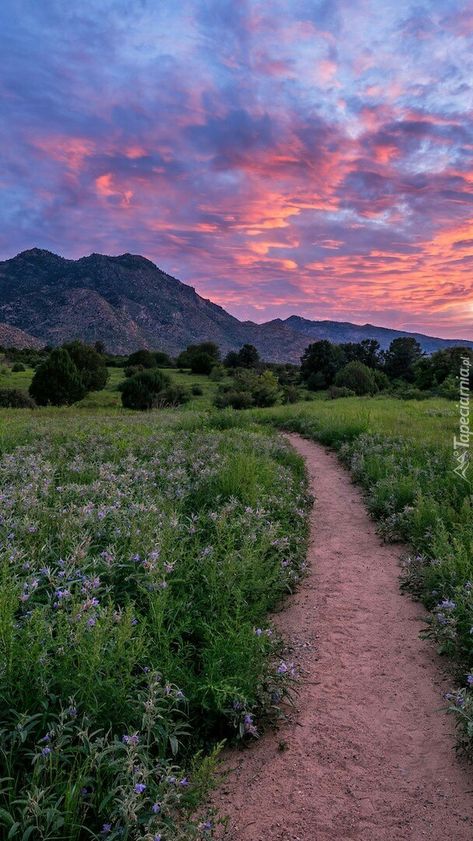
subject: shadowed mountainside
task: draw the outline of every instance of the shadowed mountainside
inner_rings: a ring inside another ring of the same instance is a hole
[[[108,256],[95,254],[75,260],[66,259],[45,250],[34,248],[0,263],[0,344],[16,346],[56,345],[76,337],[90,343],[101,339],[112,353],[128,353],[140,347],[164,350],[175,355],[189,344],[209,340],[216,342],[224,353],[249,342],[255,345],[263,357],[269,361],[298,361],[307,344],[320,338],[327,338],[334,342],[358,341],[362,338],[377,338],[384,348],[398,335],[413,335],[383,328],[327,321],[312,321],[296,316],[284,320],[278,319],[260,325],[252,322],[242,322],[211,301],[201,297],[194,289],[162,271],[148,259],[137,255]],[[415,335],[427,352],[461,342]]]

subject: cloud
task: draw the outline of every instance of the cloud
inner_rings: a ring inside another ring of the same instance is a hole
[[[179,4],[158,4],[143,0],[131,7],[122,0],[86,0],[78,6],[23,0],[21,17],[14,0],[5,0],[0,45],[2,52],[0,150],[4,164],[1,176],[0,243],[3,258],[35,244],[75,257],[91,251],[142,253],[242,317],[265,318],[297,312],[307,315],[379,322],[466,335],[473,294],[471,271],[473,171],[472,164],[471,81],[473,70],[473,22],[460,0],[445,0],[441,10],[433,2],[356,0],[349,4],[333,0],[242,0],[184,0]]]

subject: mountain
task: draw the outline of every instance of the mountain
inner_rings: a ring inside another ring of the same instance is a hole
[[[320,321],[314,321],[293,315],[281,322],[292,331],[306,337],[306,341],[315,341],[321,339],[327,339],[333,343],[359,342],[365,339],[376,339],[383,350],[387,349],[393,339],[401,337],[414,337],[419,343],[425,352],[429,354],[443,347],[462,346],[473,347],[473,341],[466,340],[444,339],[419,333],[414,333],[376,326],[370,324],[358,325],[348,322],[339,322],[326,320]]]
[[[164,272],[146,258],[129,254],[110,256],[95,254],[75,260],[66,259],[47,251],[34,248],[0,263],[0,344],[22,346],[57,344],[76,338],[92,343],[101,339],[111,352],[126,354],[140,347],[165,350],[174,356],[189,344],[209,340],[216,342],[225,353],[247,342],[254,344],[267,361],[298,361],[307,344],[319,338],[328,338],[334,341],[356,341],[366,337],[378,338],[385,345],[397,335],[413,335],[376,327],[326,321],[310,321],[294,315],[285,320],[278,319],[259,325],[252,322],[242,322],[211,301],[200,297],[194,289]],[[418,336],[427,351],[461,342]]]
[[[38,349],[44,346],[44,342],[37,338],[30,335],[24,331],[8,324],[0,323],[0,346],[8,348],[33,348]]]

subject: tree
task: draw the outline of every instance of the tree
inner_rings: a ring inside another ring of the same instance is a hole
[[[215,359],[209,354],[205,352],[199,352],[192,355],[190,362],[190,366],[192,373],[197,374],[209,375],[214,367],[215,363]]]
[[[257,350],[253,345],[247,343],[242,346],[238,353],[238,363],[239,367],[250,369],[258,369],[261,363],[261,359]]]
[[[69,405],[82,399],[87,392],[79,371],[65,348],[56,348],[51,353],[47,360],[38,367],[33,377],[29,390],[30,395],[38,405]]]
[[[466,347],[456,346],[441,349],[435,352],[429,357],[425,356],[416,362],[414,368],[415,378],[415,382],[418,387],[422,389],[431,389],[443,384],[445,380],[451,377],[458,377],[462,362],[465,357],[469,357],[473,366],[473,350]]]
[[[62,346],[68,353],[79,372],[83,383],[87,391],[101,391],[105,386],[109,377],[109,373],[103,356],[97,352],[95,348],[78,341],[69,342]]]
[[[106,353],[106,348],[104,342],[100,340],[99,340],[94,343],[94,348],[98,354],[103,355]]]
[[[122,405],[127,408],[144,411],[152,408],[158,404],[160,396],[171,384],[170,378],[162,372],[157,370],[144,370],[137,374],[128,378],[120,384],[120,388],[122,400]]]
[[[162,351],[154,351],[154,355],[157,367],[173,367],[173,362],[169,355]]]
[[[157,363],[155,355],[149,349],[140,349],[129,355],[127,362],[127,366],[141,366],[146,369],[151,369],[157,367]]]
[[[347,363],[353,361],[359,361],[368,367],[373,369],[380,368],[382,363],[382,355],[379,342],[375,339],[364,339],[358,343],[349,342],[341,344],[340,346],[344,353]]]
[[[324,389],[333,383],[337,371],[341,369],[345,363],[345,356],[341,347],[332,343],[327,340],[321,340],[309,345],[301,358],[301,376],[307,383],[308,387],[314,390]]]
[[[392,341],[385,355],[385,373],[392,379],[403,379],[409,382],[413,382],[415,378],[415,363],[421,358],[423,353],[420,345],[414,337],[398,337]]]
[[[230,351],[226,356],[223,363],[226,368],[239,368],[239,355],[237,351]]]
[[[374,393],[378,390],[373,371],[367,366],[358,360],[353,360],[336,373],[334,382],[336,386],[349,389],[359,396]]]
[[[176,363],[178,368],[190,368],[193,370],[192,364],[195,357],[201,354],[204,354],[212,359],[212,364],[210,367],[209,372],[214,365],[219,363],[220,359],[220,352],[218,346],[212,342],[204,342],[196,345],[189,345],[186,350],[181,352],[177,358]],[[192,372],[197,373],[197,371]]]

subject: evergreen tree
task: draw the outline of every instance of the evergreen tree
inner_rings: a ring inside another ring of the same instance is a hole
[[[65,348],[56,348],[51,353],[47,360],[38,367],[35,373],[28,392],[38,405],[69,405],[82,399],[87,392],[79,371]]]

